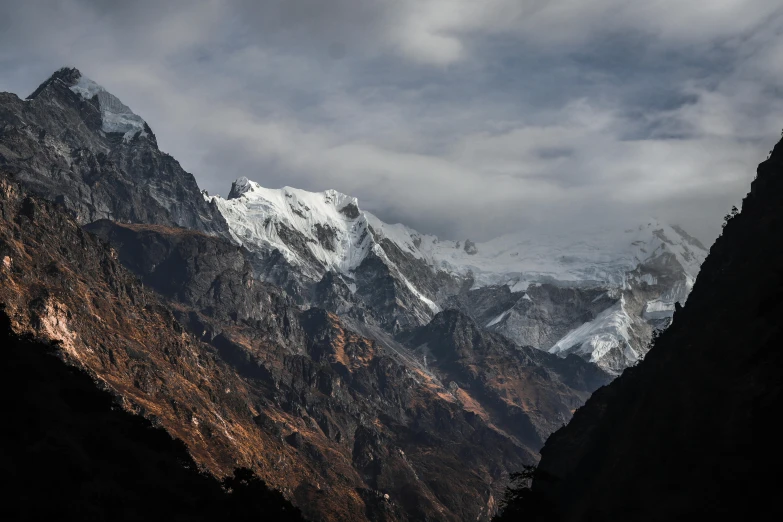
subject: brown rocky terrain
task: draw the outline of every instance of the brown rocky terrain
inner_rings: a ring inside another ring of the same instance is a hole
[[[564,359],[530,347],[519,347],[501,335],[486,331],[465,315],[455,310],[448,310],[438,314],[429,325],[400,336],[400,340],[411,346],[420,354],[426,356],[427,366],[443,383],[447,383],[450,391],[483,418],[534,451],[543,444],[547,436],[567,422],[575,409],[582,405],[592,391],[609,382],[609,376],[595,365],[585,365],[581,358],[572,354]]]
[[[155,136],[146,124],[132,133],[114,132],[105,119],[107,110],[130,111],[104,90],[89,99],[79,93],[82,77],[75,69],[60,69],[25,100],[8,93],[0,93],[0,263],[0,298],[14,335],[30,334],[57,345],[59,357],[82,370],[129,411],[143,416],[184,442],[198,466],[218,477],[230,476],[237,467],[247,467],[294,502],[312,520],[488,520],[495,511],[510,471],[535,462],[544,437],[569,419],[572,411],[610,377],[578,357],[562,360],[484,333],[467,316],[446,312],[428,328],[393,340],[392,335],[408,323],[397,315],[411,309],[410,290],[391,276],[387,264],[366,266],[361,292],[377,293],[383,307],[355,302],[347,285],[326,274],[308,296],[296,293],[307,289],[287,279],[284,259],[261,268],[256,258],[230,240],[222,215],[202,197],[193,177],[157,147]],[[463,283],[434,278],[426,267],[388,244],[383,247],[407,270],[406,276],[434,291]],[[259,281],[261,269],[279,271],[283,288]],[[317,308],[304,309],[309,300],[344,314],[340,317]],[[422,366],[423,343],[439,354]],[[318,240],[329,241],[329,230],[321,230]]]
[[[0,369],[0,405],[6,417],[1,436],[0,474],[3,478],[3,502],[0,512],[4,520],[37,522],[41,520],[106,520],[119,521],[160,520],[183,521],[248,520],[303,521],[301,514],[277,491],[271,490],[247,469],[239,469],[221,481],[199,470],[183,443],[146,419],[117,407],[113,394],[98,388],[87,373],[65,363],[57,357],[57,343],[13,333],[8,316],[0,309],[0,353],[3,363]]]

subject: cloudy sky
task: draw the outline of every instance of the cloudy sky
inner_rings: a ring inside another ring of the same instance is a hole
[[[112,0],[0,0],[0,90],[26,96],[61,65],[74,66],[116,95],[151,124],[162,149],[177,158],[210,193],[227,194],[232,180],[243,175],[270,187],[291,186],[312,190],[331,188],[359,197],[361,206],[383,218],[447,237],[483,239],[525,227],[551,228],[611,222],[633,223],[651,216],[681,225],[705,241],[712,241],[728,208],[741,202],[758,162],[764,159],[783,129],[783,5],[777,0],[240,0],[236,1],[186,0],[119,2]]]

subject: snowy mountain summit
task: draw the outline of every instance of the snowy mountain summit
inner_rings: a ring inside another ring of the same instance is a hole
[[[71,91],[78,94],[85,100],[89,101],[96,97],[101,118],[102,130],[107,133],[121,133],[126,141],[131,139],[137,135],[147,136],[147,124],[143,119],[134,113],[116,97],[94,81],[84,76],[76,70],[74,74],[77,79],[75,84],[69,87]]]
[[[320,278],[325,271],[331,270],[345,274],[349,273],[359,265],[373,246],[368,230],[368,218],[358,211],[358,200],[332,190],[316,193],[286,187],[278,190],[268,189],[246,178],[241,178],[234,182],[227,200],[217,197],[212,198],[231,225],[230,229],[235,239],[251,249],[278,250],[283,254],[288,262],[300,267],[308,277]]]
[[[458,308],[485,326],[517,342],[564,356],[574,353],[616,373],[644,356],[653,330],[667,324],[677,301],[685,301],[707,252],[701,244],[678,227],[650,219],[632,227],[555,235],[528,230],[484,242],[442,240],[399,224],[388,224],[360,208],[357,199],[335,191],[311,192],[293,188],[269,189],[243,177],[234,182],[227,198],[205,196],[206,201],[216,206],[227,222],[233,238],[254,254],[256,268],[261,278],[284,287],[304,304],[320,306],[394,333],[426,324],[436,313],[445,308]]]

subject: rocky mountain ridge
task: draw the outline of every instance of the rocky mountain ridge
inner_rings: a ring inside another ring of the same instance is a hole
[[[244,520],[265,517],[280,521],[302,522],[302,516],[280,493],[269,489],[246,469],[238,470],[221,482],[201,471],[182,442],[144,418],[119,408],[109,392],[96,386],[89,374],[65,363],[58,356],[57,343],[14,333],[4,309],[0,309],[0,351],[3,363],[0,372],[0,400],[7,419],[1,437],[5,450],[0,461],[0,473],[4,478],[5,501],[2,510],[5,519],[31,522],[51,519],[136,521],[152,517],[171,520],[210,521],[226,519]]]
[[[441,240],[400,225],[391,225],[360,209],[356,199],[334,191],[314,193],[288,188],[272,191],[242,177],[233,184],[228,199],[201,195],[193,176],[183,171],[175,160],[158,149],[155,136],[145,121],[103,88],[74,69],[60,69],[24,101],[9,93],[0,95],[0,164],[33,192],[66,205],[83,225],[105,218],[117,222],[185,227],[240,243],[249,251],[255,277],[280,287],[301,306],[320,306],[367,327],[367,335],[387,336],[424,325],[441,310],[456,307],[487,328],[523,346],[531,346],[561,355],[575,353],[616,375],[643,357],[655,329],[667,325],[677,300],[684,303],[704,255],[704,247],[682,230],[652,220],[631,229],[573,234],[563,236],[522,233],[482,243]],[[505,306],[484,307],[488,294]],[[584,295],[595,294],[588,303]]]
[[[359,209],[357,201],[334,192],[267,191],[247,181],[235,184],[228,201],[200,194],[192,176],[157,148],[153,132],[130,109],[75,70],[63,68],[26,100],[0,94],[0,161],[1,179],[0,296],[15,331],[61,342],[61,357],[88,372],[129,410],[144,414],[185,442],[197,463],[218,477],[241,465],[251,468],[316,520],[489,520],[511,471],[535,462],[541,444],[609,375],[589,362],[593,340],[608,335],[610,371],[627,366],[626,346],[640,346],[689,281],[685,268],[686,236],[651,224],[627,257],[596,258],[595,246],[559,262],[564,281],[549,279],[529,283],[488,278],[460,262],[487,254],[487,244],[452,244],[437,267],[433,260],[443,246],[400,225],[387,225]],[[556,355],[518,345],[556,343],[586,324],[595,326]],[[636,314],[638,323],[616,327],[615,313],[603,314],[619,304],[620,316]],[[249,242],[237,222],[266,237],[268,243]],[[583,287],[585,259],[599,268]],[[620,327],[629,330],[625,344],[614,342]],[[621,274],[614,284],[599,274]],[[633,256],[646,249],[643,265]],[[588,343],[582,354],[567,353]]]

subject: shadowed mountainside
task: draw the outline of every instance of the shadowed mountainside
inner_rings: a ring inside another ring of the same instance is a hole
[[[714,244],[685,307],[676,312],[672,326],[662,334],[644,361],[593,395],[567,426],[549,437],[531,490],[554,509],[546,520],[663,520],[734,519],[781,520],[783,512],[779,499],[781,452],[778,423],[783,357],[780,348],[783,301],[783,141],[777,144],[769,159],[760,164],[740,214],[729,218],[722,235]]]
[[[575,409],[583,404],[592,391],[611,381],[611,376],[594,365],[587,364],[579,357],[570,354],[566,359],[529,347],[519,347],[501,335],[486,331],[467,316],[456,310],[447,310],[439,314],[427,325],[397,338],[427,360],[427,369],[437,375],[448,387],[451,392],[476,408],[475,412],[532,448],[541,447],[548,435],[568,421]]]
[[[480,330],[471,320],[452,312],[441,316],[458,318],[432,327],[450,340],[438,349],[459,352],[465,365],[422,366],[417,344],[412,350],[394,340],[377,313],[387,311],[396,332],[410,323],[396,318],[402,313],[429,318],[432,311],[403,280],[407,279],[435,294],[457,292],[463,286],[432,275],[425,262],[401,251],[390,239],[377,238],[382,248],[369,257],[355,291],[379,306],[351,304],[352,287],[327,273],[311,290],[313,295],[295,295],[258,280],[258,260],[229,240],[223,216],[200,194],[192,176],[158,148],[151,129],[116,98],[74,69],[61,69],[24,101],[9,93],[0,94],[0,296],[15,332],[61,341],[57,353],[115,395],[126,410],[141,414],[185,442],[198,465],[221,478],[240,466],[250,468],[315,520],[486,520],[493,515],[510,471],[534,462],[543,440],[607,377],[580,358],[561,359],[522,348],[490,335],[480,342],[465,344],[461,334]],[[301,310],[310,297],[344,317],[315,308]],[[318,242],[333,243],[330,230],[315,226]],[[376,256],[389,257],[402,272],[393,274]],[[348,205],[339,216],[358,219],[359,207]],[[105,245],[84,229],[94,232],[112,246]]]

